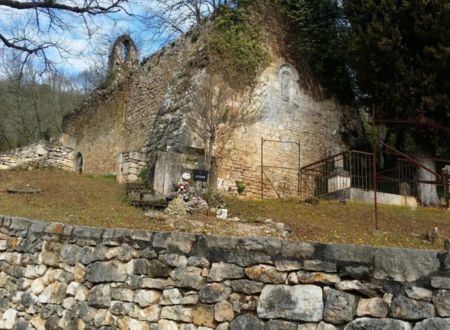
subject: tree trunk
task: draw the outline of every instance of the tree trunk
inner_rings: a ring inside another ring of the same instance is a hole
[[[433,184],[419,182],[418,187],[418,198],[420,203],[424,206],[440,206],[440,201],[437,192],[437,185]],[[435,161],[431,159],[432,155],[427,149],[420,145],[417,148],[417,158],[420,164],[430,170],[436,173],[436,166]],[[419,181],[436,181],[437,179],[435,175],[423,168],[418,168],[418,177]]]
[[[207,183],[207,189],[209,190],[213,190],[212,182],[211,178],[212,166],[212,158],[213,146],[215,142],[214,138],[210,137],[205,144],[205,150],[204,148],[205,154],[205,163],[206,171],[208,172]]]

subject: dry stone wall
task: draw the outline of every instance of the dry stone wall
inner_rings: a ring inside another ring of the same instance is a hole
[[[450,329],[450,240],[446,252],[397,249],[287,241],[268,238],[237,238],[196,235],[185,233],[153,233],[134,230],[89,228],[52,223],[46,223],[2,216],[0,222],[0,329],[124,329],[197,330],[220,329],[243,330],[370,329],[420,330],[422,329]]]
[[[44,141],[39,141],[24,147],[15,149],[5,153],[0,153],[0,170],[21,169],[25,169],[39,167],[55,167],[71,171],[74,167],[73,150],[72,148],[61,145],[57,143],[52,143]]]

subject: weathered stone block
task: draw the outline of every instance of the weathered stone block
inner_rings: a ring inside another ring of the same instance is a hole
[[[356,266],[351,266],[347,265],[342,267],[339,274],[343,277],[349,277],[355,279],[368,279],[371,273],[371,269],[367,266],[362,265]]]
[[[318,324],[316,323],[301,323],[303,324],[299,324],[297,330],[317,330]]]
[[[179,330],[177,323],[173,321],[167,320],[159,320],[158,325],[158,330]]]
[[[287,273],[277,271],[275,267],[271,266],[263,265],[256,265],[256,266],[245,268],[245,272],[250,279],[266,283],[278,284],[282,284],[286,283],[287,277]]]
[[[66,244],[62,246],[60,254],[61,260],[63,262],[69,265],[73,266],[80,262],[83,249],[79,246],[74,244]]]
[[[134,260],[134,269],[133,273],[137,275],[147,275],[148,273],[148,268],[149,264],[147,260],[148,259],[140,258]]]
[[[134,298],[134,291],[130,289],[124,288],[112,288],[111,291],[111,297],[114,301],[115,300],[127,302],[133,302]]]
[[[193,234],[189,233],[173,232],[175,233],[171,233],[171,238],[168,243],[168,247],[170,251],[183,253],[186,254],[190,253],[192,248],[193,243],[196,241],[196,236]]]
[[[233,280],[235,281],[231,281],[231,285],[234,292],[247,294],[251,295],[252,294],[257,294],[261,292],[264,286],[264,283],[259,282],[255,281],[245,280]]]
[[[359,300],[356,313],[358,317],[370,317],[383,318],[387,317],[389,311],[388,306],[385,301],[381,298],[372,298],[368,299],[361,299]]]
[[[318,324],[317,329],[318,330],[340,330],[337,327],[332,324],[324,322],[325,321],[322,321]]]
[[[188,265],[191,266],[203,268],[208,268],[210,264],[209,260],[204,257],[194,256],[190,256],[188,259]]]
[[[200,298],[200,300],[204,303],[215,303],[221,301],[226,300],[230,293],[231,293],[231,289],[224,286],[223,284],[219,283],[211,283],[213,284],[208,284],[201,288],[199,292]]]
[[[211,269],[209,273],[208,280],[214,282],[218,282],[222,281],[226,279],[239,279],[245,276],[244,268],[236,265],[220,262],[222,263],[213,263]]]
[[[246,315],[241,315],[235,318],[230,324],[230,330],[246,330],[250,329],[255,330],[264,330],[264,323],[258,319],[258,318],[253,315],[249,314],[244,314]]]
[[[97,310],[94,317],[94,325],[97,327],[106,326],[110,326],[114,325],[114,319],[112,314],[106,309],[99,309],[101,310]]]
[[[161,318],[176,321],[180,321],[189,323],[192,322],[192,310],[191,308],[187,308],[180,305],[176,305],[174,306],[167,306],[162,308],[161,313]]]
[[[312,272],[301,271],[297,272],[297,279],[299,283],[310,284],[318,283],[327,284],[332,284],[337,283],[340,281],[340,277],[338,275],[334,274],[330,274],[319,272]]]
[[[142,278],[141,283],[140,281],[140,286],[145,289],[145,288],[152,289],[157,289],[161,290],[173,284],[171,280],[161,279],[146,278]]]
[[[44,304],[62,304],[63,301],[66,295],[67,286],[65,283],[55,282],[46,287],[43,292],[42,292],[38,298],[38,302]]]
[[[150,305],[155,304],[159,301],[161,294],[159,291],[153,290],[136,290],[134,296],[134,302],[136,303],[141,307],[146,307]]]
[[[303,264],[303,269],[306,270],[315,271],[319,271],[329,273],[336,273],[337,269],[337,268],[335,263],[327,262],[319,260],[305,260]]]
[[[403,296],[399,296],[394,298],[391,305],[391,309],[393,317],[400,319],[407,320],[419,320],[427,318],[431,318],[435,316],[435,309],[433,304],[427,302],[410,299]]]
[[[216,322],[214,316],[214,308],[212,305],[208,305],[198,304],[192,308],[192,323],[198,326],[203,326],[211,328],[215,328],[216,324]]]
[[[176,288],[171,288],[173,289],[168,289],[164,290],[160,299],[159,304],[162,305],[174,305],[181,304],[181,300],[183,297],[180,291]]]
[[[158,260],[152,260],[148,263],[147,272],[149,277],[161,277],[165,278],[169,276],[172,270],[172,268],[170,267]]]
[[[416,250],[396,249],[390,249],[384,248],[376,250],[374,261],[375,266],[374,273],[374,277],[381,280],[385,279],[403,282],[412,282],[424,277],[428,276],[438,270],[439,266],[439,261],[437,257],[437,252]]]
[[[299,270],[303,268],[303,263],[300,261],[289,260],[285,260],[281,259],[283,260],[275,260],[275,268],[279,271],[285,272],[288,271],[295,271]]]
[[[359,318],[347,324],[344,328],[344,330],[366,330],[370,329],[391,330],[411,330],[412,328],[410,323],[398,320],[392,319],[363,318]]]
[[[176,286],[183,288],[190,288],[198,290],[204,285],[205,279],[201,276],[202,272],[202,269],[195,267],[188,266],[188,267],[177,268],[171,272],[170,276],[174,281]]]
[[[109,307],[111,300],[111,286],[108,284],[102,284],[94,287],[89,291],[88,298],[88,305],[93,307],[96,308],[109,308]]]
[[[279,254],[281,250],[282,244],[282,240],[265,237],[255,237],[253,238],[246,238],[242,240],[242,244],[245,250],[252,251],[257,251],[267,253],[272,255]]]
[[[343,291],[355,291],[360,293],[369,297],[378,297],[381,291],[382,287],[378,285],[368,282],[362,282],[358,280],[351,280],[349,281],[343,281],[336,283],[336,289]]]
[[[248,253],[247,251],[232,251],[222,255],[222,252],[217,252],[216,257],[213,261],[224,261],[230,263],[236,264],[240,266],[245,267],[251,266],[259,264],[273,264],[271,256],[265,253],[259,252]]]
[[[83,239],[97,241],[101,238],[103,233],[103,229],[101,228],[87,227],[81,226],[77,226],[73,228],[72,237],[76,238],[77,239]]]
[[[116,261],[110,261],[108,262],[96,262],[87,266],[86,273],[86,279],[92,283],[113,282],[124,282],[127,278],[128,273],[127,269],[127,265]]]
[[[3,314],[2,318],[0,320],[0,328],[3,329],[12,329],[17,320],[18,312],[17,310],[13,309],[7,309]]]
[[[234,319],[234,312],[233,307],[229,302],[225,301],[217,302],[214,306],[214,310],[215,320],[219,322],[223,322],[230,321]]]
[[[413,329],[414,330],[439,330],[450,329],[450,318],[430,318],[423,321],[416,323]]]
[[[311,322],[317,322],[322,319],[324,306],[323,301],[322,289],[320,287],[311,285],[298,285],[294,286],[280,285],[266,285],[263,290],[260,296],[257,308],[257,313],[260,318],[281,318],[289,320],[295,320]]]
[[[450,289],[450,277],[440,276],[433,276],[431,279],[431,283],[432,287],[440,289]]]
[[[371,263],[375,254],[376,248],[369,246],[354,245],[338,244],[324,244],[324,250],[323,254],[325,258],[338,261],[352,262]]]
[[[432,291],[424,288],[418,287],[411,287],[405,289],[405,292],[408,297],[412,299],[421,300],[431,301],[433,293]]]
[[[265,326],[265,330],[297,330],[298,326],[296,323],[288,322],[289,321],[275,320],[271,320],[267,322]]]
[[[437,312],[437,314],[441,317],[450,317],[450,291],[448,290],[438,290],[433,296],[432,300],[436,308]]]
[[[159,260],[166,264],[166,265],[174,267],[183,267],[187,266],[187,259],[186,257],[182,255],[172,254],[162,254],[159,256]]]
[[[335,324],[340,324],[351,321],[356,314],[357,301],[355,296],[341,291],[335,290],[327,287],[323,289],[325,301],[325,306],[323,314],[323,317],[325,321]]]
[[[311,258],[315,250],[315,249],[314,245],[310,243],[302,242],[282,241],[282,256],[297,259],[306,259]]]

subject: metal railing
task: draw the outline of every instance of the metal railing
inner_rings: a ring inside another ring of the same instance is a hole
[[[311,196],[321,197],[332,192],[352,187],[366,190],[370,190],[372,186],[372,154],[354,150],[351,150],[333,155],[314,163],[308,165],[301,168],[300,174],[301,178],[301,193],[302,197]]]
[[[363,152],[354,150],[351,150],[333,155],[314,163],[308,165],[301,168],[300,174],[301,188],[301,196],[306,197],[310,196],[321,197],[348,188],[356,188],[364,190],[373,190],[373,182],[374,174],[372,170],[372,153]],[[387,169],[376,171],[376,190],[379,192],[411,196],[418,196],[419,185],[424,184],[435,185],[439,197],[446,197],[445,195],[448,190],[448,183],[441,176],[435,175],[433,180],[420,180],[418,173],[419,169],[422,168],[430,172],[434,172],[411,160],[394,154],[385,153],[390,157],[391,166]],[[450,165],[450,160],[434,159],[436,162],[436,168],[442,168],[446,165]]]

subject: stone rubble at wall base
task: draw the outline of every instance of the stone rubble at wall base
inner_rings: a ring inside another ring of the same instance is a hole
[[[50,167],[59,168],[70,171],[73,171],[74,166],[73,149],[59,144],[45,141],[39,141],[24,147],[15,149],[5,153],[0,153],[0,170],[25,169],[43,167]]]
[[[0,216],[0,329],[123,329],[198,330],[219,329],[273,330],[392,329],[399,330],[450,329],[450,265],[448,252],[380,248],[360,246],[299,242],[260,237],[256,238],[215,237],[185,233],[154,233],[135,230],[89,228]]]

